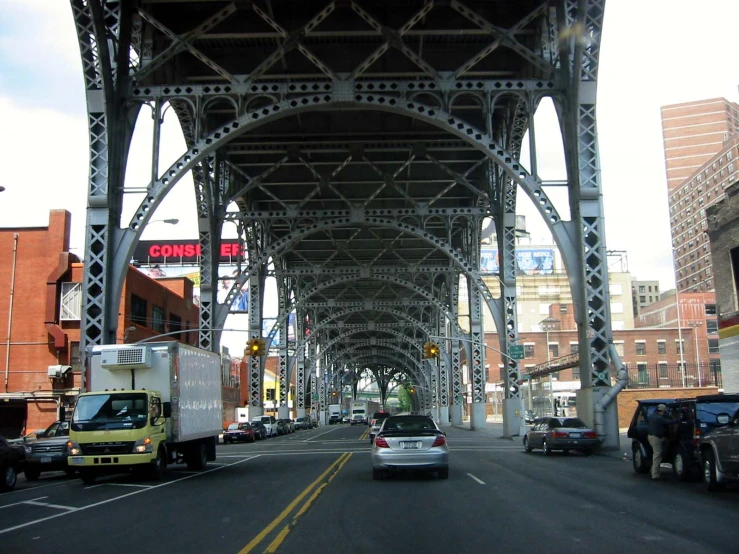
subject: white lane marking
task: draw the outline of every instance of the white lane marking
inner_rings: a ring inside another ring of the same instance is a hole
[[[218,467],[200,472],[196,475],[191,475],[178,479],[143,489],[141,489],[112,498],[78,508],[74,511],[83,511],[122,499],[128,497],[166,486],[209,473],[221,470],[227,467],[240,464],[258,457],[258,455],[241,460],[225,466]],[[0,535],[63,516],[73,512],[68,511],[38,519],[0,530]]]
[[[29,505],[45,507],[65,510],[70,511],[76,511],[80,508],[73,507],[54,504],[48,503],[38,502],[31,500],[23,502],[25,504],[29,504]]]
[[[123,487],[144,488],[151,488],[154,486],[150,485],[135,484],[123,483],[115,483],[112,482],[108,483],[104,483],[99,486],[118,486]],[[87,487],[89,488],[93,488],[94,486],[92,487]]]
[[[57,482],[51,483],[44,485],[39,485],[27,488],[23,488],[4,493],[2,497],[7,497],[13,494],[19,494],[31,491],[35,491],[39,489],[44,488],[59,486],[67,484],[71,481],[68,480]]]
[[[322,433],[320,433],[310,438],[303,441],[304,442],[312,442],[319,437],[327,434],[332,432],[336,430],[336,428],[332,429],[331,429]]]
[[[480,484],[485,485],[485,482],[484,482],[475,476],[470,473],[467,473],[468,476],[479,483]]]
[[[15,506],[29,502],[32,502],[48,498],[48,496],[43,496],[27,501],[21,501],[14,503],[6,505],[0,506],[0,509]]]

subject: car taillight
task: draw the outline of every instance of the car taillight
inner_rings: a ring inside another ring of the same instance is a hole
[[[593,439],[597,438],[597,433],[593,431],[589,431],[584,433],[584,437],[586,438]]]
[[[382,448],[389,448],[389,446],[387,442],[384,437],[380,436],[376,436],[378,437],[375,437],[374,443],[377,447]]]
[[[701,435],[701,431],[698,427],[694,429],[693,438],[694,446],[698,447],[700,443]]]
[[[568,433],[560,431],[555,431],[551,433],[552,438],[566,438],[568,435]]]
[[[444,435],[437,435],[436,439],[432,445],[432,447],[442,446],[442,445],[446,444],[446,440]]]

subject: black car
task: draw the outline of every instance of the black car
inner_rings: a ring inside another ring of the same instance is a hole
[[[10,445],[5,438],[0,435],[0,492],[10,491],[15,488],[17,481],[17,475],[24,470],[25,462],[25,454],[23,445]]]
[[[263,423],[259,421],[251,421],[250,424],[254,432],[256,440],[261,440],[266,439],[267,435],[267,430]]]
[[[277,422],[277,435],[285,435],[289,433],[289,427],[287,423],[284,419],[278,419]]]
[[[25,456],[26,460],[24,473],[27,480],[37,480],[42,472],[55,471],[65,471],[68,475],[72,475],[76,472],[73,467],[69,467],[67,461],[68,454],[67,449],[67,442],[69,438],[69,423],[65,421],[55,421],[43,432],[37,434],[35,440],[25,442]]]
[[[633,468],[638,473],[649,473],[653,453],[648,441],[648,420],[655,412],[659,404],[665,404],[668,408],[667,417],[677,422],[668,431],[662,462],[672,464],[674,473],[681,480],[697,479],[701,474],[700,444],[702,439],[721,426],[717,419],[717,415],[723,413],[734,414],[739,408],[739,394],[718,394],[679,399],[644,399],[639,401],[626,436],[632,440]]]

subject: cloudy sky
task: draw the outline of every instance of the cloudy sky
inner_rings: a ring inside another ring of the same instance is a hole
[[[660,120],[661,105],[717,97],[738,101],[739,69],[735,61],[733,36],[739,15],[739,3],[735,0],[706,0],[700,3],[684,0],[608,0],[600,61],[598,96],[598,122],[608,250],[627,251],[629,272],[641,279],[659,279],[663,290],[674,286]],[[85,203],[88,169],[88,146],[81,64],[69,3],[63,0],[0,0],[0,149],[4,163],[0,183],[6,190],[0,194],[0,227],[47,225],[49,209],[66,209],[73,213],[72,247],[81,252],[84,241]],[[196,237],[194,205],[190,180],[183,180],[154,216],[159,219],[177,217],[182,221],[176,228],[162,223],[150,226],[144,238]],[[542,111],[536,133],[546,178],[561,178],[561,149],[556,131],[547,132],[549,114]],[[140,121],[126,182],[140,187],[148,181],[149,129],[146,121]],[[161,167],[166,167],[179,153],[185,143],[169,129]],[[535,240],[546,235],[545,227],[529,216],[529,227]],[[139,200],[128,194],[125,215],[129,215]]]

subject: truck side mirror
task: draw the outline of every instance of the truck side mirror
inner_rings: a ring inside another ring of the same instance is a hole
[[[171,417],[171,402],[164,402],[163,405],[163,415],[166,419]]]

